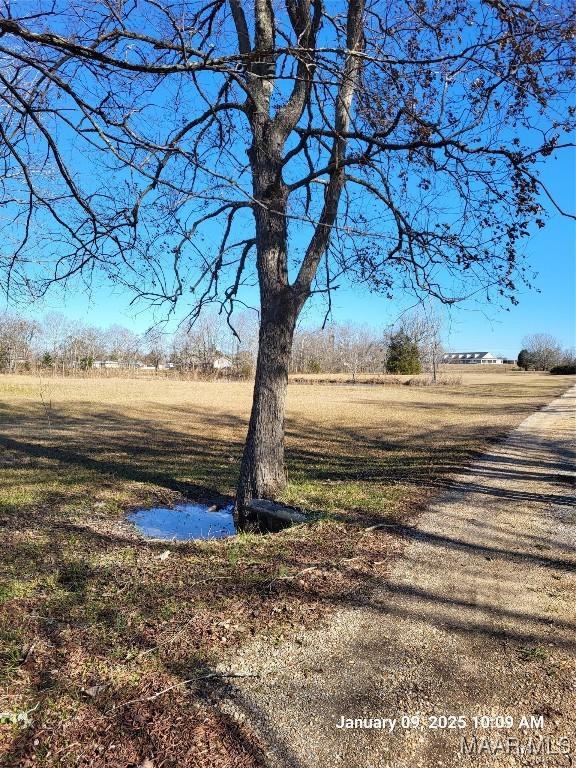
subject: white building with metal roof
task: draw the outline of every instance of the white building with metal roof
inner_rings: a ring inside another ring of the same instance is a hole
[[[489,364],[503,364],[503,358],[495,356],[488,352],[450,352],[443,355],[442,359],[442,363],[447,364],[480,364],[484,365]]]

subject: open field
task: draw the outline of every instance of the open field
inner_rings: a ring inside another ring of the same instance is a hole
[[[260,756],[238,729],[209,707],[213,663],[237,652],[248,638],[258,635],[277,645],[296,627],[317,625],[326,611],[388,569],[404,543],[395,533],[364,530],[378,522],[410,521],[454,473],[530,413],[568,388],[575,378],[533,374],[461,371],[462,385],[420,388],[403,386],[290,385],[286,430],[290,481],[285,500],[325,513],[320,523],[293,528],[271,537],[243,536],[224,541],[167,545],[141,540],[123,520],[124,510],[138,505],[175,502],[183,497],[213,499],[233,493],[249,413],[251,383],[154,380],[0,377],[0,523],[3,527],[0,650],[1,713],[30,713],[31,725],[0,724],[0,761],[13,766],[46,765],[130,766],[152,757],[156,766],[256,766]]]
[[[297,383],[330,383],[381,384],[386,385],[397,383],[404,383],[414,379],[429,379],[430,375],[422,374],[417,376],[407,375],[397,375],[382,373],[358,373],[354,375],[350,372],[334,373],[312,373],[300,372],[290,374],[290,381]],[[446,364],[438,366],[437,375],[439,383],[447,383],[465,374],[467,379],[488,375],[492,377],[496,376],[497,380],[501,381],[502,375],[507,374],[524,376],[525,372],[518,369],[516,365],[502,364],[495,367],[491,365],[466,365]]]

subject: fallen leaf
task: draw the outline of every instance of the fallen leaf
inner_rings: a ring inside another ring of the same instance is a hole
[[[106,685],[95,685],[86,689],[82,689],[82,692],[91,698],[95,698],[99,693],[106,689]]]

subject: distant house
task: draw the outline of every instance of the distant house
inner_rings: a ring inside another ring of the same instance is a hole
[[[480,364],[484,365],[503,364],[504,360],[500,357],[496,357],[488,352],[458,352],[454,353],[445,353],[442,358],[442,363],[447,364]]]
[[[119,361],[107,360],[95,360],[91,363],[93,368],[103,368],[116,369],[120,367]]]
[[[222,370],[227,369],[233,367],[233,362],[228,358],[223,356],[219,356],[214,358],[212,365],[213,369],[218,370]]]

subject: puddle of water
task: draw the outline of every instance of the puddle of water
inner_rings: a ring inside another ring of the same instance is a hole
[[[232,505],[212,512],[208,506],[200,504],[182,504],[171,508],[164,508],[160,507],[138,510],[127,515],[127,519],[137,527],[140,533],[149,538],[177,540],[204,539],[216,539],[232,536],[236,534],[232,513],[233,509]]]

